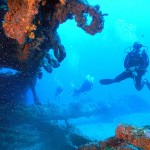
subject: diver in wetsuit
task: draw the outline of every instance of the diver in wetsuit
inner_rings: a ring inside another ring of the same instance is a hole
[[[55,91],[55,96],[54,98],[55,102],[57,98],[59,103],[60,103],[60,99],[61,95],[62,94],[64,89],[62,85],[60,85],[62,84],[58,85]]]
[[[146,46],[144,46],[139,42],[135,42],[133,45],[132,50],[127,55],[125,59],[124,64],[125,71],[124,71],[116,77],[113,79],[103,79],[99,81],[101,83],[99,84],[105,85],[114,83],[119,82],[128,78],[132,78],[134,82],[135,88],[139,91],[143,88],[145,83],[150,91],[150,82],[146,79],[142,80],[143,75],[145,74],[149,65],[149,58],[144,48]]]
[[[74,89],[73,92],[72,96],[76,97],[82,95],[80,94],[84,94],[91,90],[93,86],[94,77],[93,77],[89,75],[87,75],[86,78],[82,84],[78,89]]]

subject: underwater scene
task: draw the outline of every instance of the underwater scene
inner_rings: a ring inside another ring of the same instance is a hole
[[[150,69],[149,65],[150,51],[150,19],[148,19],[150,12],[150,0],[0,0],[0,150],[150,150]]]

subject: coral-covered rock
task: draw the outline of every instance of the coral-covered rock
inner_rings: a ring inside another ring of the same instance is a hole
[[[116,137],[118,137],[120,139],[124,140],[133,145],[137,147],[141,148],[145,150],[150,150],[150,130],[146,128],[140,128],[128,125],[119,125],[116,130]]]
[[[150,130],[149,126],[142,127],[140,128],[129,125],[118,125],[118,127],[116,129],[116,136],[115,136],[104,141],[95,142],[84,145],[79,147],[78,150],[104,150],[108,149],[115,150],[138,150],[139,148],[145,150],[150,150]]]

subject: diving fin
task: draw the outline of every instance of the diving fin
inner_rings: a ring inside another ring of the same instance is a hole
[[[105,85],[114,83],[114,79],[103,79],[99,81],[100,84]]]

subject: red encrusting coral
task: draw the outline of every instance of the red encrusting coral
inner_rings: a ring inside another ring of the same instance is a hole
[[[89,34],[93,35],[97,33],[102,31],[104,24],[103,16],[100,10],[99,11],[99,6],[94,6],[96,7],[90,6],[91,5],[81,3],[81,1],[77,0],[68,0],[65,6],[61,5],[57,5],[57,9],[55,14],[53,15],[51,20],[50,21],[50,25],[53,27],[51,28],[55,27],[57,22],[61,23],[60,24],[64,22],[68,19],[72,19],[73,16],[75,16],[75,19],[77,23],[77,26],[81,28],[87,32]],[[93,20],[89,23],[91,24],[87,24],[88,20],[87,18],[88,14],[91,18]]]
[[[149,135],[148,137],[148,132],[150,136],[150,131],[150,130],[146,128],[140,128],[128,125],[119,125],[116,130],[116,137],[120,139],[124,140],[133,145],[139,148],[141,148],[145,150],[150,150],[150,137]]]
[[[150,150],[150,128],[148,127],[142,127],[140,128],[129,125],[118,125],[118,127],[116,129],[116,134],[115,136],[104,141],[103,141],[92,143],[87,144],[82,146],[77,149],[80,150],[104,150],[108,149],[117,150],[131,150],[139,148],[145,150]]]
[[[38,8],[39,2],[42,0],[8,0],[8,6],[9,10],[8,11],[5,15],[3,25],[3,27],[5,31],[6,36],[10,37],[11,38],[15,39],[20,43],[18,44],[23,44],[27,35],[31,38],[34,38],[34,34],[33,31],[36,30],[36,25],[33,25],[32,22],[34,18],[35,15],[38,14]]]

